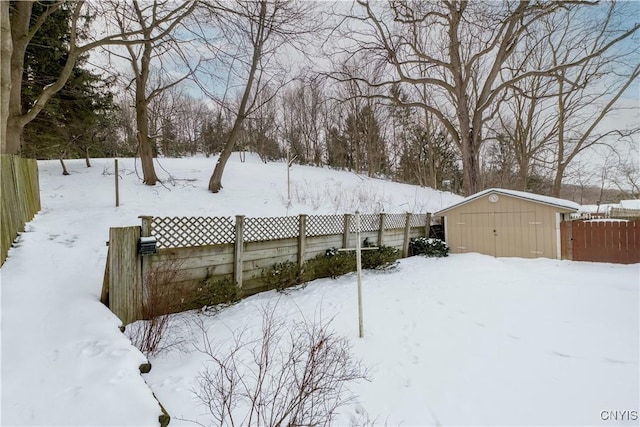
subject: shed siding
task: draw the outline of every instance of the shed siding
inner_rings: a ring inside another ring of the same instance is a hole
[[[488,195],[447,211],[447,234],[446,239],[452,253],[476,252],[501,257],[514,257],[533,258],[537,257],[558,258],[557,247],[556,215],[558,211],[569,212],[559,208],[498,193],[498,202],[490,203]]]

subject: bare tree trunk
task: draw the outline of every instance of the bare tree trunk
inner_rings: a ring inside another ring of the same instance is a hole
[[[61,173],[65,176],[70,175],[70,174],[68,171],[64,162],[64,157],[66,156],[66,152],[63,152],[60,157],[59,160],[64,173]]]
[[[235,144],[238,138],[240,132],[242,120],[237,117],[232,130],[215,166],[214,171],[210,179],[208,187],[209,191],[216,193],[220,191],[223,188],[221,182],[225,166],[231,155]]]
[[[18,154],[21,146],[23,130],[25,125],[20,119],[22,115],[21,99],[21,87],[22,77],[24,70],[24,64],[26,48],[30,40],[29,31],[29,26],[33,2],[29,1],[15,3],[10,25],[12,49],[9,63],[11,79],[9,86],[9,99],[4,98],[5,93],[3,91],[3,103],[8,101],[7,112],[7,119],[5,141],[5,149],[4,153],[11,154]],[[2,61],[5,68],[6,57],[3,56]]]
[[[3,154],[19,154],[21,146],[22,146],[23,132],[25,125],[21,122],[19,114],[15,114],[9,113],[7,120],[6,135],[5,139],[6,143],[5,147],[6,151],[3,152]],[[10,107],[10,111],[12,110]]]
[[[165,85],[159,84],[150,91],[148,85],[151,69],[151,60],[158,55],[156,51],[161,44],[167,46],[173,41],[171,32],[181,21],[193,11],[197,3],[186,1],[175,4],[175,8],[159,15],[157,11],[161,10],[165,2],[154,1],[151,6],[152,12],[151,16],[146,16],[148,5],[142,4],[136,0],[130,3],[133,10],[133,19],[124,14],[121,16],[117,14],[120,30],[124,33],[129,30],[129,25],[134,22],[142,36],[140,51],[136,51],[133,46],[127,46],[130,58],[130,64],[135,75],[135,100],[138,148],[142,164],[144,184],[154,186],[159,180],[154,169],[154,144],[149,134],[149,106],[153,98],[177,84],[186,78],[190,73]],[[158,28],[162,28],[160,33],[154,33]],[[119,8],[119,4],[115,2],[114,7]]]
[[[136,119],[138,132],[137,134],[139,153],[141,160],[143,172],[143,180],[144,184],[152,186],[156,184],[158,180],[158,178],[155,172],[153,161],[153,145],[150,137],[149,136],[149,127],[148,122],[146,101],[144,98],[144,91],[136,91]]]
[[[462,153],[463,174],[464,192],[465,196],[470,196],[478,191],[478,177],[480,174],[478,164],[476,161],[476,155],[473,150],[473,147],[470,141],[471,140],[470,136],[463,136],[461,142],[462,146],[461,155]]]
[[[231,132],[217,162],[209,182],[208,188],[210,192],[217,193],[222,189],[222,177],[227,162],[230,157],[237,140],[245,118],[254,82],[261,56],[267,30],[265,20],[267,9],[267,5],[266,1],[261,1],[259,15],[257,19],[258,23],[257,33],[254,39],[252,62],[244,92],[239,106],[237,115]]]
[[[559,198],[562,185],[563,176],[565,171],[565,164],[563,160],[565,157],[565,115],[566,111],[565,104],[564,74],[561,74],[558,78],[558,105],[557,109],[558,115],[558,121],[557,150],[555,162],[555,173],[551,192],[551,196]]]
[[[11,73],[11,61],[6,59],[11,58],[13,50],[13,44],[11,34],[11,23],[9,17],[9,1],[0,1],[0,18],[1,22],[0,39],[0,65],[1,69],[0,74],[0,94],[1,110],[0,115],[1,119],[0,126],[0,153],[7,153],[7,124],[9,112],[9,100],[12,86]]]
[[[149,135],[148,111],[147,107],[148,103],[145,94],[146,78],[138,81],[136,86],[143,86],[136,89],[136,117],[138,133],[139,152],[142,164],[143,174],[143,180],[144,184],[152,186],[156,184],[158,180],[155,170],[153,160],[153,144]],[[148,77],[148,67],[141,67],[146,71]]]
[[[85,159],[86,167],[89,168],[92,166],[90,161],[89,152],[89,147],[86,147],[85,150]]]

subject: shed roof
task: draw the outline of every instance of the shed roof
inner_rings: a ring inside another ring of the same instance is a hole
[[[506,195],[521,199],[539,203],[547,205],[572,211],[577,211],[582,207],[578,204],[568,200],[562,199],[525,192],[513,190],[495,188],[491,188],[477,193],[466,198],[461,201],[434,213],[434,216],[439,216],[445,212],[457,207],[465,204],[489,194],[493,193]]]
[[[621,200],[620,203],[620,207],[626,209],[640,209],[640,199],[633,199],[631,200]]]

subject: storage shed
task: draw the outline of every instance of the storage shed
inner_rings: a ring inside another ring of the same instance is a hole
[[[515,257],[530,258],[543,257],[561,259],[560,222],[579,209],[580,205],[571,201],[524,192],[502,189],[487,189],[433,214],[444,218],[445,239],[452,253],[460,253],[475,252],[500,257]]]

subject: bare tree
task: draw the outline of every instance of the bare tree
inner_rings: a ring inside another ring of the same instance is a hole
[[[359,173],[366,172],[370,177],[381,173],[385,174],[389,172],[389,156],[386,138],[381,122],[385,120],[382,106],[376,99],[381,89],[370,85],[363,84],[362,80],[376,79],[377,69],[368,63],[364,62],[363,58],[352,58],[340,66],[342,75],[353,77],[341,82],[334,91],[334,97],[343,105],[341,110],[343,117],[339,118],[336,136],[328,150],[332,151],[336,150],[343,151],[346,162],[342,166]]]
[[[426,108],[441,121],[459,148],[464,170],[464,191],[468,195],[480,190],[480,150],[485,140],[484,130],[487,124],[496,114],[498,100],[507,89],[519,81],[534,75],[547,75],[580,65],[601,54],[617,43],[631,36],[640,25],[636,24],[617,32],[595,50],[586,52],[544,69],[522,69],[513,77],[506,75],[508,59],[521,48],[523,40],[538,36],[533,30],[542,18],[568,8],[587,7],[588,2],[536,2],[532,1],[489,3],[458,1],[426,2],[392,1],[385,5],[358,0],[362,14],[353,16],[352,22],[357,22],[342,34],[352,42],[345,47],[347,55],[362,52],[386,70],[386,78],[366,83],[376,86],[399,85],[409,88],[426,84],[432,94],[428,103],[415,96],[403,104]]]
[[[177,85],[191,75],[190,71],[177,78],[167,77],[170,72],[162,67],[162,62],[167,60],[172,50],[180,51],[180,44],[174,33],[179,24],[192,13],[198,2],[191,0],[176,3],[164,0],[156,0],[142,3],[137,0],[125,3],[117,2],[111,4],[115,18],[122,33],[129,31],[135,31],[141,33],[141,42],[136,45],[127,45],[128,59],[134,74],[133,80],[136,116],[138,148],[141,160],[143,173],[143,182],[147,185],[155,185],[158,180],[153,163],[154,153],[154,144],[152,136],[149,131],[149,105],[153,99],[163,92]],[[156,63],[156,80],[153,88],[151,88],[152,64]]]
[[[499,104],[496,119],[488,124],[487,138],[491,145],[502,144],[501,149],[508,150],[513,157],[513,173],[516,177],[508,177],[509,181],[498,185],[525,191],[533,191],[540,192],[540,188],[532,188],[531,178],[540,174],[546,164],[545,157],[555,142],[557,131],[557,116],[554,112],[553,97],[553,80],[543,75],[533,75],[516,83],[507,89],[499,100]],[[510,77],[515,77],[523,67],[543,69],[548,55],[543,45],[535,44],[516,54],[507,61],[511,68]]]
[[[640,155],[636,149],[632,156],[621,159],[617,166],[615,175],[612,179],[613,183],[625,197],[635,199],[640,198],[640,168],[637,160]]]
[[[288,79],[285,68],[278,65],[284,50],[288,50],[292,53],[301,52],[300,39],[314,30],[318,25],[311,20],[310,12],[316,7],[312,3],[296,2],[283,0],[271,1],[262,0],[253,2],[229,2],[207,3],[201,30],[205,44],[217,66],[225,64],[229,71],[226,81],[227,88],[238,85],[242,88],[238,104],[234,112],[235,118],[208,185],[210,191],[216,193],[222,189],[222,178],[225,166],[243,129],[243,123],[255,110],[261,102],[267,102],[274,97]],[[225,38],[224,48],[210,39],[212,31],[207,29],[207,25],[214,25],[217,33],[223,34]],[[213,100],[221,101],[213,88],[201,81],[200,86]],[[262,96],[267,87],[271,96]]]
[[[553,168],[554,174],[551,195],[559,198],[563,180],[570,164],[581,153],[598,145],[630,144],[632,136],[640,132],[638,122],[624,128],[616,126],[607,129],[602,126],[606,118],[619,108],[619,100],[640,75],[639,48],[637,44],[625,49],[620,43],[613,43],[622,31],[619,27],[625,18],[624,9],[611,2],[607,8],[594,17],[584,15],[584,10],[568,10],[558,17],[560,22],[547,22],[547,50],[554,71],[550,74],[555,84],[555,137]],[[586,52],[587,59],[574,67],[566,68],[559,66]],[[635,33],[640,26],[636,25],[623,35]],[[572,22],[583,22],[578,28],[570,26]],[[581,40],[577,45],[574,40]]]
[[[282,98],[282,130],[283,138],[292,155],[297,157],[297,161],[302,164],[312,164],[319,167],[323,164],[324,150],[322,143],[324,109],[326,104],[322,86],[319,80],[312,78],[301,82],[289,90],[285,92]]]
[[[283,158],[282,151],[278,141],[278,124],[276,119],[278,107],[277,100],[268,86],[261,91],[256,100],[256,106],[253,114],[244,121],[238,142],[239,147],[243,151],[248,151],[256,153],[264,163]]]

